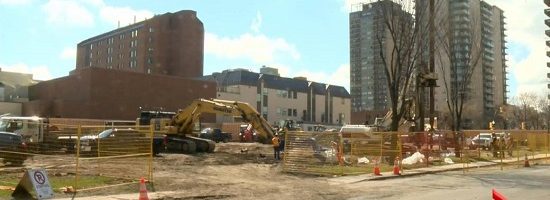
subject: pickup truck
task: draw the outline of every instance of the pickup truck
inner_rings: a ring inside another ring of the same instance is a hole
[[[232,140],[232,134],[230,133],[222,132],[221,129],[215,128],[204,128],[199,135],[200,138],[208,139],[212,140],[217,143],[219,142],[223,142],[225,143]]]

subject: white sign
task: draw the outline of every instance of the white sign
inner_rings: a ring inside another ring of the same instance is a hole
[[[32,169],[27,171],[28,175],[30,178],[35,191],[36,191],[37,197],[39,199],[53,198],[53,191],[48,180],[46,172],[44,169]]]
[[[15,199],[31,199],[33,193],[36,194],[36,199],[40,200],[45,199],[49,199],[54,197],[54,193],[48,180],[46,171],[43,169],[29,169],[24,175],[20,181],[12,195]]]

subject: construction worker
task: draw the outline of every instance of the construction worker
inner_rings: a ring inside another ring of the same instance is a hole
[[[274,159],[276,160],[280,160],[280,140],[278,134],[279,133],[275,133],[274,137],[272,138],[272,142],[274,150]]]
[[[497,158],[498,156],[498,150],[499,152],[498,145],[498,140],[497,135],[493,132],[491,135],[491,149],[493,152],[493,158]]]

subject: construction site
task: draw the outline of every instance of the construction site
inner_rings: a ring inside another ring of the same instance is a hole
[[[359,125],[349,125],[337,130],[304,131],[292,121],[286,121],[279,127],[271,126],[252,108],[246,103],[215,99],[197,99],[187,107],[173,113],[146,114],[134,121],[96,120],[4,116],[0,127],[11,141],[20,141],[12,148],[3,148],[1,158],[4,164],[0,168],[0,199],[9,199],[13,196],[23,200],[30,196],[16,196],[18,184],[27,169],[44,169],[48,176],[55,198],[62,198],[107,196],[119,194],[138,195],[141,181],[143,189],[151,193],[173,192],[157,199],[264,199],[294,198],[321,199],[347,199],[360,195],[364,190],[352,189],[356,182],[400,177],[440,170],[447,171],[451,170],[466,171],[479,167],[503,171],[529,166],[529,161],[533,162],[547,159],[550,147],[547,131],[519,130],[483,130],[459,132],[441,131],[415,132],[387,132],[371,126]],[[248,125],[237,133],[226,133],[227,130],[206,132],[196,128],[202,113],[222,114],[239,118]],[[275,137],[280,138],[281,159],[275,159],[272,141]],[[241,140],[248,132],[254,132],[251,140]],[[278,195],[270,196],[274,191]]]

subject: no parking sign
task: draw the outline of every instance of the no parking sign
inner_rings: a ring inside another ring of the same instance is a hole
[[[16,199],[28,199],[32,198],[34,192],[36,196],[35,198],[40,200],[43,199],[48,199],[53,198],[54,194],[48,179],[46,171],[43,169],[28,169],[25,173],[16,188],[12,195]]]

